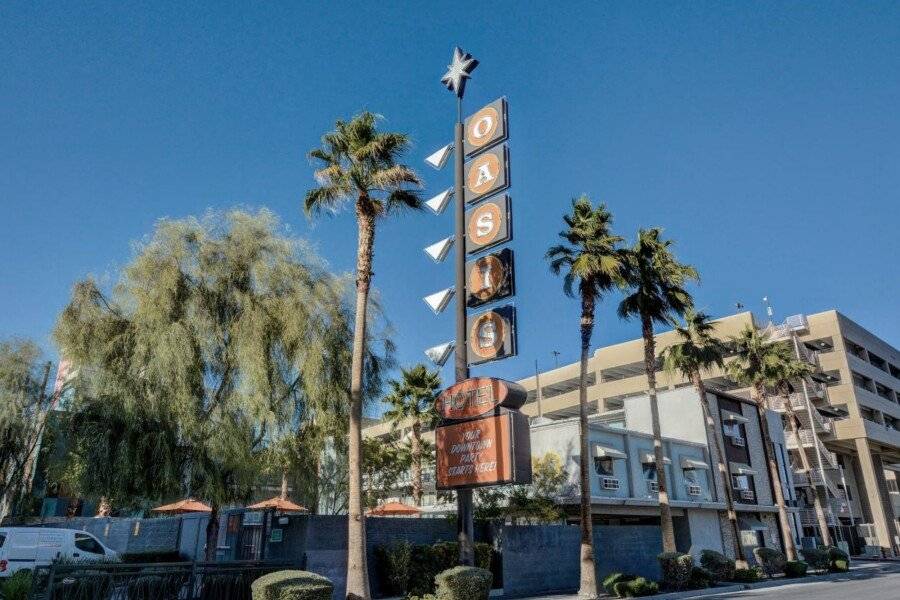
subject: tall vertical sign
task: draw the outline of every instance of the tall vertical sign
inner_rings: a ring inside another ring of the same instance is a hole
[[[512,240],[511,201],[504,192],[510,187],[509,151],[505,142],[508,138],[508,111],[506,98],[497,99],[463,120],[462,102],[466,83],[479,62],[471,56],[457,47],[442,81],[457,98],[457,117],[453,141],[429,155],[425,162],[438,169],[444,167],[452,151],[454,158],[454,187],[440,192],[425,203],[437,214],[443,212],[452,196],[454,204],[455,235],[430,244],[424,251],[436,262],[444,261],[454,244],[454,286],[425,296],[424,300],[436,314],[442,312],[455,295],[456,339],[427,349],[425,354],[440,366],[455,353],[455,385],[444,392],[442,420],[436,432],[439,489],[456,489],[460,560],[462,564],[474,565],[472,509],[472,489],[479,486],[530,482],[531,472],[527,419],[508,401],[498,400],[485,410],[475,410],[465,418],[454,417],[446,400],[465,398],[469,390],[487,389],[477,382],[501,382],[490,378],[469,378],[469,367],[516,355],[516,310],[512,304],[498,305],[515,295],[514,255],[511,249],[498,247]],[[509,391],[515,384],[502,381],[500,388]],[[478,311],[469,318],[467,307]]]

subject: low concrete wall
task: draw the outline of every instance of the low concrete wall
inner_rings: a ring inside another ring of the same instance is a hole
[[[179,551],[180,547],[182,517],[167,517],[151,519],[111,518],[78,518],[44,521],[40,526],[54,528],[74,529],[88,532],[95,536],[108,547],[121,554],[166,553]],[[204,515],[202,526],[205,530],[206,517]]]

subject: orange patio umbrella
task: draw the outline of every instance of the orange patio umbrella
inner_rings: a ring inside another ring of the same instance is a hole
[[[247,508],[256,510],[267,509],[274,509],[279,512],[308,512],[308,509],[289,500],[279,496],[248,506]]]
[[[161,506],[152,509],[153,512],[172,514],[199,513],[207,513],[211,512],[211,507],[202,502],[196,500],[192,498],[188,498],[174,503]]]
[[[372,516],[418,516],[422,512],[418,508],[398,502],[388,502],[369,511],[368,514]]]

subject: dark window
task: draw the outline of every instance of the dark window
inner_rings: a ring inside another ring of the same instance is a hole
[[[76,533],[75,536],[75,544],[76,548],[85,552],[96,554],[104,555],[105,551],[103,547],[99,542],[89,535]]]
[[[595,457],[594,462],[595,470],[598,475],[605,476],[611,476],[614,474],[613,459],[609,457]]]
[[[5,542],[6,536],[6,534],[0,533],[0,548],[2,548]]]
[[[656,481],[657,475],[656,467],[654,463],[642,463],[643,473],[646,480],[651,481]]]

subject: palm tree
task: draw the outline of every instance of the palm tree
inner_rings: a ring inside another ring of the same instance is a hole
[[[338,120],[334,130],[322,136],[322,147],[310,151],[309,156],[320,163],[314,174],[319,185],[305,195],[304,206],[307,215],[334,211],[347,201],[353,202],[358,228],[356,271],[356,299],[351,366],[348,460],[349,465],[348,502],[349,509],[347,599],[369,600],[370,596],[366,559],[364,514],[362,505],[361,434],[364,364],[366,341],[367,307],[372,276],[372,261],[376,221],[400,209],[418,209],[422,206],[419,194],[407,186],[421,187],[420,179],[412,169],[396,162],[409,146],[409,138],[401,133],[377,131],[377,115],[365,111],[347,122]]]
[[[671,250],[672,242],[661,238],[660,228],[640,229],[635,245],[626,252],[624,287],[628,293],[618,306],[618,314],[621,319],[640,318],[644,350],[644,362],[648,383],[654,444],[654,456],[660,508],[663,552],[676,552],[675,539],[664,462],[656,387],[656,369],[654,323],[671,323],[676,316],[681,316],[693,306],[692,296],[683,288],[688,281],[700,279],[695,268],[678,262]]]
[[[778,511],[781,534],[785,547],[785,553],[788,560],[796,560],[797,552],[785,505],[782,484],[768,427],[766,412],[768,407],[766,386],[771,384],[777,376],[776,368],[780,361],[778,344],[773,344],[752,325],[747,325],[737,336],[730,338],[736,352],[735,359],[725,367],[730,378],[739,384],[750,387],[750,396],[758,411],[762,441],[768,469],[775,495],[775,501]]]
[[[734,553],[740,568],[746,568],[746,560],[740,538],[740,532],[734,505],[733,491],[730,475],[726,465],[725,453],[710,408],[705,386],[702,376],[702,372],[716,366],[723,369],[726,346],[713,335],[715,327],[708,315],[691,309],[685,312],[685,325],[674,328],[681,341],[666,348],[661,354],[665,371],[670,375],[678,373],[693,384],[699,397],[707,428],[707,438],[713,441],[711,449],[725,495],[727,515],[733,532]]]
[[[590,494],[587,404],[587,371],[589,348],[594,325],[595,305],[604,293],[619,283],[622,260],[621,250],[617,246],[623,239],[611,233],[612,216],[603,203],[594,208],[589,197],[584,195],[572,201],[572,213],[563,216],[566,228],[558,234],[567,243],[553,246],[546,253],[553,274],[565,271],[563,282],[564,292],[572,298],[576,292],[581,302],[580,334],[581,338],[580,381],[580,510],[581,532],[580,557],[580,597],[593,599],[598,597],[593,544],[592,521]]]
[[[428,369],[425,365],[419,364],[409,369],[401,369],[402,377],[400,381],[394,380],[390,381],[391,391],[384,400],[389,406],[384,415],[396,428],[409,422],[411,426],[412,493],[415,504],[420,507],[422,496],[422,428],[432,426],[438,418],[433,404],[441,385],[439,373]]]
[[[790,346],[784,343],[775,343],[773,350],[773,360],[774,384],[782,398],[785,409],[785,416],[796,443],[802,467],[807,477],[807,489],[813,501],[814,509],[824,545],[830,546],[832,541],[825,513],[823,500],[813,480],[814,471],[811,466],[808,455],[800,437],[797,416],[790,401],[791,381],[809,376],[814,370],[811,365],[796,358]]]

